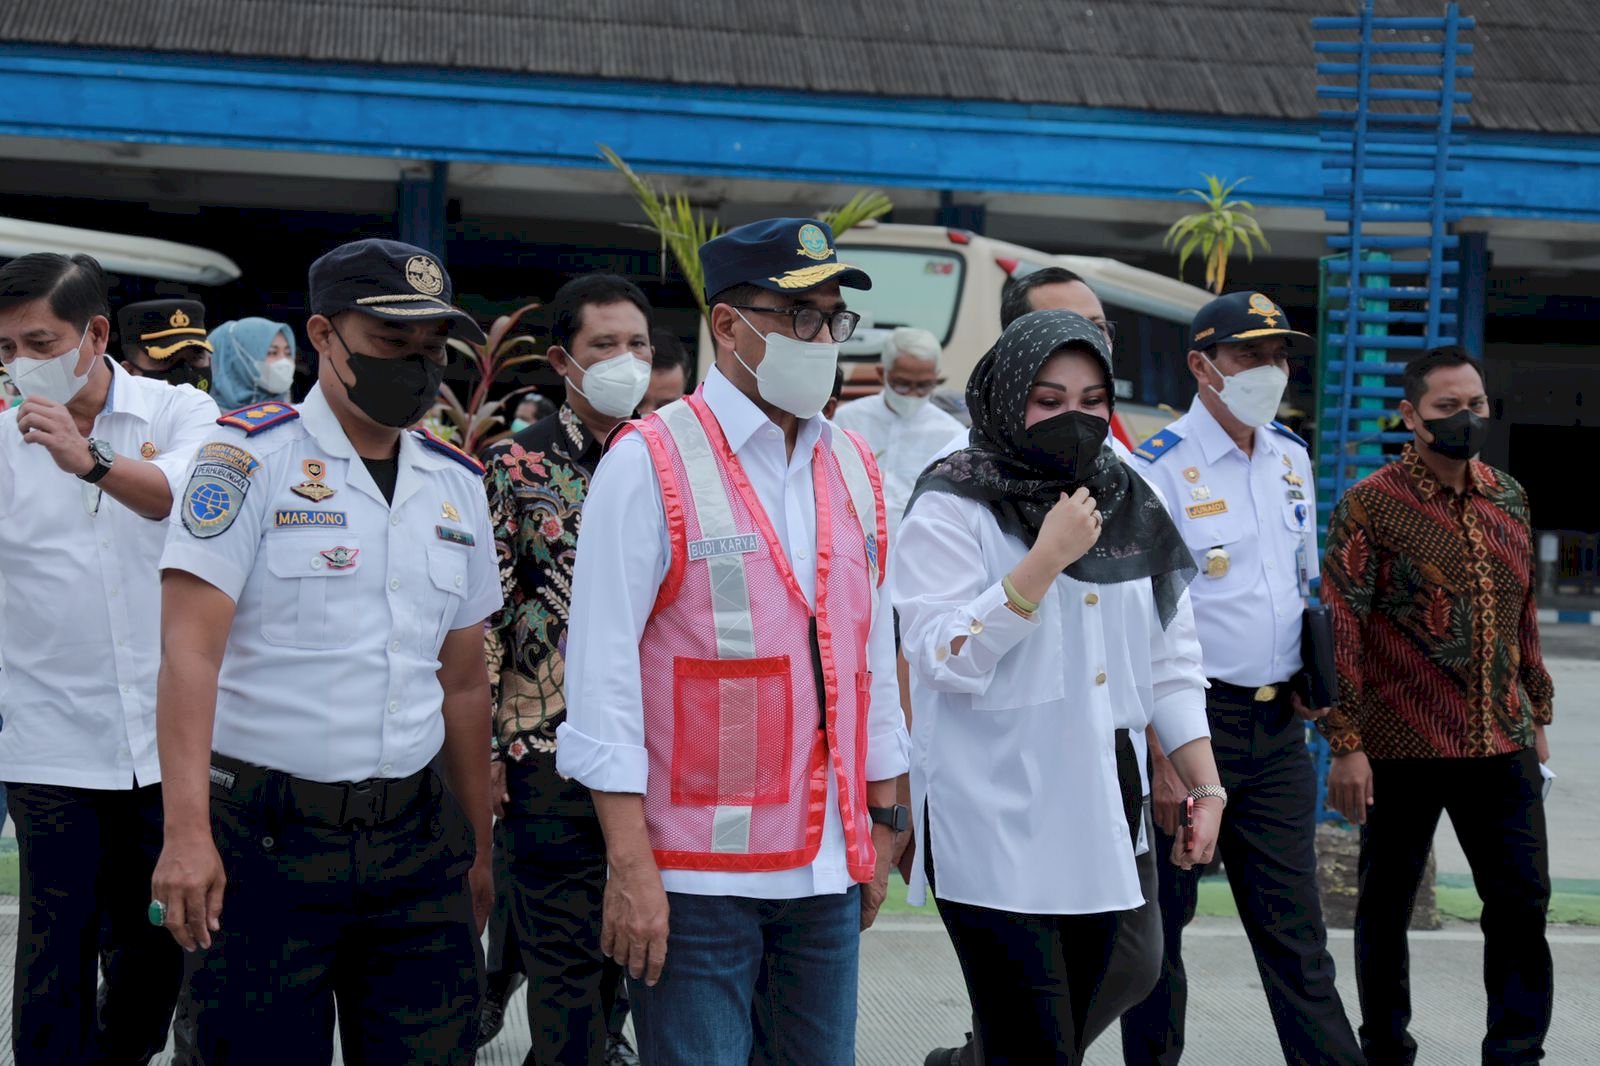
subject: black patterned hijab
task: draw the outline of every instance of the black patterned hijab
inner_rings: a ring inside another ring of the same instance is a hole
[[[1063,571],[1080,582],[1103,584],[1150,578],[1161,625],[1165,628],[1174,616],[1179,598],[1198,570],[1159,496],[1107,446],[1078,480],[1069,481],[1028,461],[1024,450],[1026,405],[1033,384],[1044,363],[1064,348],[1084,351],[1098,359],[1110,388],[1112,377],[1109,347],[1101,330],[1085,317],[1069,311],[1036,311],[1016,319],[974,369],[965,394],[973,425],[969,446],[933,464],[920,477],[908,509],[924,492],[942,492],[987,503],[1002,530],[1032,546],[1046,515],[1063,494],[1087,486],[1104,518],[1097,544]]]

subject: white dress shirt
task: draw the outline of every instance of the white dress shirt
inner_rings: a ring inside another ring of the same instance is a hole
[[[148,785],[161,780],[155,741],[155,692],[159,661],[160,597],[157,563],[167,531],[164,523],[139,516],[99,489],[61,470],[43,446],[25,443],[16,428],[17,408],[0,413],[0,642],[5,649],[4,723],[0,731],[0,780],[108,790]],[[217,428],[215,402],[194,388],[131,375],[108,358],[113,372],[109,395],[89,435],[110,444],[119,463],[149,461],[166,475],[176,502],[195,448]]]
[[[401,433],[394,501],[387,502],[316,387],[299,407],[300,419],[248,434],[238,428],[218,427],[212,439],[245,450],[259,463],[232,524],[213,536],[195,537],[175,511],[160,567],[192,573],[235,599],[236,611],[218,683],[213,747],[223,755],[307,779],[329,782],[404,777],[424,768],[441,749],[444,737],[439,651],[449,631],[478,626],[503,603],[483,481],[461,463],[424,445],[410,432]],[[307,460],[326,464],[320,483],[333,494],[316,501],[293,491],[308,480]]]
[[[1309,454],[1296,440],[1267,425],[1255,430],[1252,456],[1246,456],[1197,397],[1188,412],[1163,431],[1182,439],[1157,452],[1154,462],[1137,456],[1133,464],[1160,492],[1200,571],[1190,588],[1201,630],[1206,676],[1248,688],[1287,681],[1301,669],[1302,596],[1301,567],[1307,582],[1319,574],[1316,541],[1316,500]],[[1207,573],[1207,554],[1217,548],[1226,554],[1225,574]]]
[[[1114,730],[1154,727],[1167,751],[1208,735],[1198,640],[1186,595],[1167,629],[1161,629],[1148,579],[1095,586],[1059,574],[1030,621],[1009,610],[1001,581],[1027,553],[1023,542],[1002,532],[985,504],[941,492],[920,497],[901,527],[900,563],[890,574],[892,600],[901,617],[902,650],[910,663],[914,722],[912,783],[918,830],[926,810],[939,898],[1027,914],[1101,913],[1139,907],[1143,901],[1117,775]],[[912,898],[922,891],[920,862]]]
[[[669,535],[654,463],[638,434],[629,434],[608,451],[591,478],[577,550],[566,656],[565,687],[567,719],[558,729],[557,770],[597,791],[644,794],[649,780],[638,646],[670,561]],[[801,424],[792,456],[785,455],[784,433],[714,368],[704,383],[704,399],[745,470],[809,604],[814,603],[816,512],[811,464],[814,445],[833,429],[819,416]],[[775,872],[661,871],[667,892],[785,900],[841,892],[850,887],[836,782],[830,772],[823,835],[818,854],[809,866]],[[909,743],[899,702],[891,611],[880,610],[868,636],[867,661],[874,675],[867,728],[866,781],[890,780],[907,771]]]
[[[931,403],[924,403],[912,414],[903,416],[892,411],[880,393],[843,404],[834,413],[833,424],[861,435],[872,450],[879,465],[884,491],[889,536],[892,543],[918,477],[932,460],[939,456],[953,436],[965,428],[954,418]]]

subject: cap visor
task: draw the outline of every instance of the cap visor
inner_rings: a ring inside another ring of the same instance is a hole
[[[1263,328],[1246,331],[1218,339],[1212,344],[1230,343],[1272,336],[1281,336],[1287,339],[1294,350],[1308,350],[1314,347],[1314,338],[1310,335],[1296,330]]]
[[[861,290],[870,290],[872,286],[871,278],[862,270],[849,264],[835,262],[819,264],[784,273],[775,277],[751,279],[751,284],[776,292],[791,293],[804,293],[828,283],[833,283]]]
[[[351,308],[374,317],[391,321],[418,322],[448,320],[451,334],[481,345],[487,341],[487,336],[475,320],[464,311],[446,304],[435,302],[430,302],[406,306],[363,306]]]

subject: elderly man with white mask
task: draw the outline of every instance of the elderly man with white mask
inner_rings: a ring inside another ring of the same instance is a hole
[[[931,461],[947,450],[951,441],[965,429],[958,421],[928,401],[942,381],[939,372],[941,345],[935,335],[924,329],[901,327],[892,331],[883,348],[881,374],[885,386],[880,394],[840,405],[833,419],[836,425],[857,433],[869,443],[881,470],[891,543],[918,477]]]

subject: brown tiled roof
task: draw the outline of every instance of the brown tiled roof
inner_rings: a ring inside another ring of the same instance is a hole
[[[66,46],[410,66],[834,93],[977,100],[1293,119],[1316,117],[1312,16],[1356,13],[1360,0],[788,0],[256,0],[8,0],[0,6],[0,40]],[[1476,17],[1472,116],[1481,128],[1600,135],[1600,29],[1591,0],[1463,0],[1464,13]],[[1378,15],[1440,15],[1444,0],[1377,0]]]

